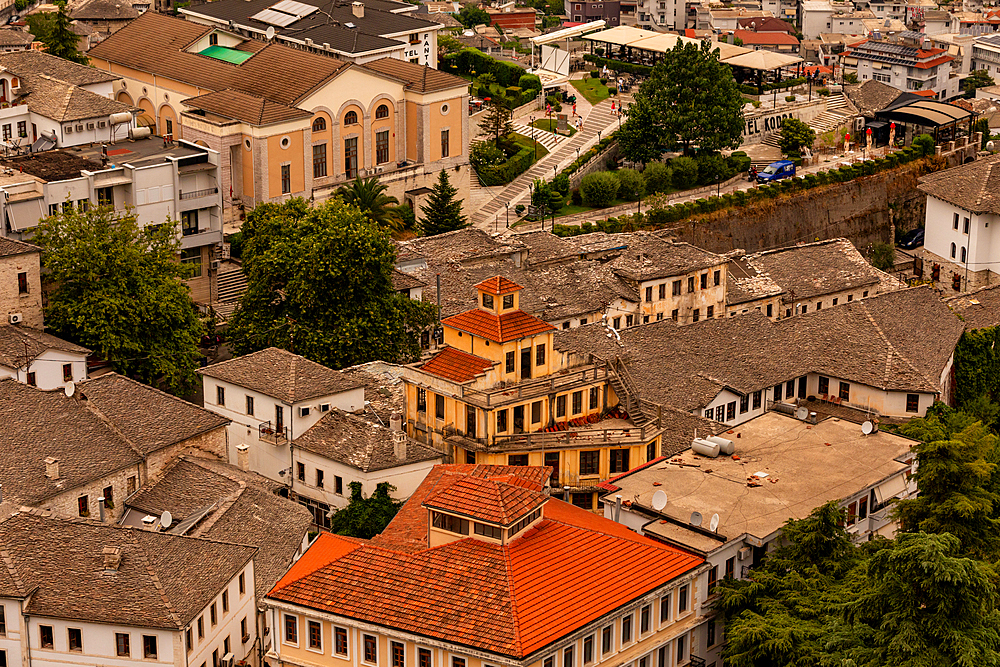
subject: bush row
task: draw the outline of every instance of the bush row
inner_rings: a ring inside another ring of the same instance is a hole
[[[630,63],[618,60],[604,58],[591,54],[584,54],[584,60],[595,64],[599,66],[606,66],[618,73],[627,73],[637,75],[647,76],[652,72],[652,67]]]
[[[482,185],[489,186],[503,185],[509,183],[529,168],[533,162],[535,151],[533,146],[522,148],[504,163],[492,166],[483,166],[476,169],[479,180]]]
[[[456,71],[462,74],[470,74],[474,72],[477,76],[487,72],[493,74],[498,84],[504,87],[513,86],[518,86],[521,78],[527,73],[524,69],[512,63],[497,60],[473,48],[466,48],[456,53],[445,55],[442,60],[444,65],[441,69]]]

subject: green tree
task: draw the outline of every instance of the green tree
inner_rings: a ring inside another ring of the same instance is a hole
[[[970,72],[968,77],[962,81],[962,85],[967,97],[973,97],[977,89],[996,85],[993,79],[986,69],[978,69]]]
[[[851,84],[858,84],[858,79],[857,74],[852,72],[847,72],[843,76],[844,83]]]
[[[641,173],[632,169],[620,169],[614,173],[619,181],[619,188],[618,193],[621,198],[628,201],[634,201],[641,198],[644,193],[644,188],[645,184]]]
[[[391,494],[397,488],[386,482],[379,483],[371,496],[365,498],[362,493],[362,486],[360,482],[352,482],[348,485],[351,493],[348,505],[334,513],[331,519],[331,531],[336,534],[364,539],[370,539],[382,532],[397,513],[402,503],[392,499]]]
[[[961,556],[960,540],[953,535],[920,533],[898,535],[892,547],[876,552],[867,562],[865,583],[856,599],[845,607],[845,618],[865,639],[865,646],[848,652],[859,667],[922,667],[934,665],[980,665],[988,667],[1000,664],[1000,614],[994,572],[990,566]]]
[[[52,55],[81,64],[88,64],[89,60],[77,50],[79,38],[72,30],[71,26],[72,20],[68,14],[65,0],[56,0],[57,12],[37,13],[26,18],[30,30],[37,40],[44,43],[46,52]]]
[[[785,155],[797,157],[800,156],[803,148],[807,148],[811,149],[816,139],[816,133],[811,127],[802,121],[794,118],[787,118],[782,122],[781,129],[781,136],[779,142],[780,148]]]
[[[630,161],[645,164],[658,160],[664,151],[664,139],[660,125],[659,108],[655,101],[648,96],[639,94],[625,112],[627,118],[616,135],[622,155]]]
[[[400,229],[402,225],[402,220],[395,216],[390,207],[398,204],[397,198],[385,194],[387,186],[379,182],[378,177],[371,177],[363,179],[356,177],[349,187],[341,185],[336,192],[345,202],[358,208],[372,220],[382,227],[394,230]]]
[[[920,152],[924,156],[934,155],[936,146],[934,139],[930,134],[921,134],[913,139],[911,145],[913,149]]]
[[[439,173],[439,177],[427,199],[426,204],[421,206],[423,216],[420,220],[421,234],[425,236],[431,236],[468,227],[470,224],[462,213],[462,201],[456,198],[458,192],[456,188],[451,185],[446,170],[442,169]]]
[[[536,179],[533,183],[531,194],[531,202],[533,206],[541,207],[543,214],[546,212],[553,213],[558,212],[565,204],[565,196],[561,193],[548,182],[543,179]]]
[[[280,204],[269,203],[256,206],[243,225],[243,269],[249,286],[229,326],[230,347],[235,354],[245,354],[270,346],[283,348],[335,369],[378,359],[395,362],[415,359],[419,354],[418,333],[434,322],[434,306],[407,298],[393,290],[392,279],[396,252],[388,233],[358,210],[335,198],[315,207],[299,197]]]
[[[920,441],[915,447],[918,465],[915,477],[920,492],[917,497],[899,501],[893,511],[904,532],[950,533],[959,539],[964,553],[981,558],[995,559],[1000,553],[1000,521],[996,517],[1000,508],[1000,496],[990,486],[997,467],[997,438],[972,416],[958,411],[946,411],[942,416],[934,415],[910,421],[899,429],[902,434]]]
[[[505,139],[514,131],[511,121],[511,112],[503,105],[499,99],[492,99],[487,105],[482,118],[479,123],[479,127],[482,133],[493,141],[494,146],[501,149]]]
[[[132,210],[117,214],[110,206],[81,211],[67,204],[59,214],[43,219],[35,230],[33,241],[43,248],[42,259],[50,290],[45,312],[47,326],[60,335],[92,349],[100,357],[110,362],[116,371],[149,384],[161,382],[172,391],[185,392],[194,386],[200,354],[197,346],[204,331],[182,278],[190,276],[190,267],[177,261],[180,246],[176,223],[141,226]]]
[[[895,251],[892,245],[887,243],[876,243],[872,245],[871,262],[874,267],[883,271],[891,271],[895,263]]]
[[[649,101],[649,107],[642,107],[622,125],[623,130],[628,123],[638,124],[631,146],[636,149],[639,141],[647,138],[655,145],[664,145],[671,150],[681,146],[687,154],[695,147],[708,152],[716,152],[726,148],[737,148],[741,142],[744,125],[742,108],[745,102],[728,66],[719,61],[719,51],[711,48],[707,40],[700,45],[679,43],[666,54],[637,92],[634,106],[644,99]]]
[[[471,28],[475,26],[484,24],[489,25],[491,22],[490,15],[486,11],[475,5],[470,4],[463,6],[456,18],[466,27]]]
[[[583,201],[587,206],[598,207],[606,207],[611,205],[618,195],[620,184],[615,174],[611,172],[597,172],[585,175],[582,179],[580,186]]]

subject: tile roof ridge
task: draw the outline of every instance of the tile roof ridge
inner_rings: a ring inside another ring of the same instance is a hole
[[[865,315],[871,323],[887,346],[887,352],[885,369],[883,377],[883,387],[888,386],[893,356],[897,357],[932,387],[939,388],[938,384],[930,380],[923,372],[916,368],[910,360],[898,351],[882,330],[869,310],[867,305],[864,300],[860,300],[859,305]]]
[[[513,620],[513,648],[515,655],[522,656],[521,630],[520,632],[521,624],[518,617],[518,608],[516,591],[511,570],[510,545],[511,544],[507,543],[500,546],[503,554],[504,574],[511,606],[511,616]]]
[[[196,533],[191,535],[191,537],[203,538],[214,526],[233,506],[242,496],[247,487],[245,482],[239,481],[239,487],[220,502],[216,504],[218,512],[210,512],[209,520],[200,525]]]
[[[19,572],[16,567],[12,558],[6,549],[0,547],[0,557],[11,579],[22,597],[27,597],[28,592],[25,588]]]
[[[117,436],[145,462],[146,458],[141,449],[133,442],[105,415],[88,399],[83,399],[78,392],[74,397],[69,400],[81,403],[85,400],[85,404],[81,407],[92,414]]]
[[[146,570],[159,594],[170,617],[174,620],[176,627],[182,628],[184,624],[182,623],[178,614],[167,594],[156,572],[151,563],[145,550],[140,543],[134,531],[129,529],[127,535],[127,539],[131,541],[138,557],[144,565]]]

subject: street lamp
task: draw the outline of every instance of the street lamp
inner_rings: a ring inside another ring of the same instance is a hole
[[[510,225],[509,224],[509,202],[505,202],[506,210],[506,226],[509,230]]]
[[[720,175],[716,174],[717,186],[717,197],[721,197],[721,179]]]
[[[534,131],[534,126],[535,118],[532,114],[529,118],[531,130],[531,138],[533,143],[534,155],[534,161],[537,161],[537,143],[535,142]]]

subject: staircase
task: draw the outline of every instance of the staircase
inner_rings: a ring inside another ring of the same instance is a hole
[[[217,315],[227,320],[235,310],[247,287],[246,278],[242,271],[242,266],[233,262],[225,262],[220,269],[217,278],[218,287],[217,300],[212,306]]]
[[[843,124],[849,118],[855,115],[854,111],[846,98],[842,93],[838,93],[827,98],[827,109],[808,122],[812,129],[816,132],[817,136],[835,130]]]
[[[515,132],[529,139],[533,137],[538,143],[546,148],[550,152],[554,150],[566,137],[547,131],[536,128],[517,122],[513,122],[512,125]]]
[[[610,382],[628,415],[630,420],[638,427],[643,427],[652,421],[642,410],[639,394],[626,367],[620,358],[616,358],[612,366],[613,371],[608,377]]]

